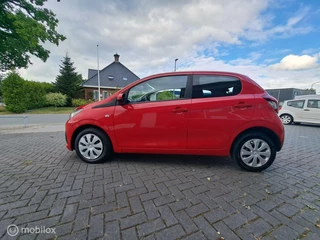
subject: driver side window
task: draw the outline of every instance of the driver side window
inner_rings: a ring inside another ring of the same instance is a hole
[[[162,77],[149,80],[141,83],[135,86],[130,89],[128,95],[128,99],[127,99],[129,103],[149,102],[156,101],[166,101],[170,100],[183,99],[185,94],[185,88],[186,90],[188,76],[168,76],[166,77]]]

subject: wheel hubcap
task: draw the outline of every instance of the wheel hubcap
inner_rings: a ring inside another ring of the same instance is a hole
[[[286,115],[282,116],[281,115],[281,119],[282,123],[287,124],[289,124],[291,120],[291,117]]]
[[[79,150],[82,156],[89,160],[94,160],[101,156],[101,155],[103,151],[103,146],[102,142],[100,138],[94,134],[86,134],[81,137],[79,142],[78,144]]]
[[[251,167],[260,167],[267,163],[270,158],[271,154],[271,149],[269,145],[264,140],[260,139],[251,139],[243,144],[240,153],[241,160],[247,165]]]

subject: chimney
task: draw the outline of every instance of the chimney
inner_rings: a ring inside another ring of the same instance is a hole
[[[116,54],[114,54],[115,62],[119,62],[119,60],[120,54],[119,56],[116,52]]]

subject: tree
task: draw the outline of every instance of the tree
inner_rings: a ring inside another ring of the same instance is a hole
[[[50,52],[41,45],[46,42],[50,42],[58,46],[60,41],[67,39],[63,35],[58,33],[56,30],[58,23],[56,16],[51,10],[43,7],[44,3],[48,0],[0,0],[0,67],[2,71],[4,71],[16,68],[25,68],[31,63],[30,58],[32,54],[45,62],[49,56]]]
[[[81,88],[82,78],[82,76],[75,71],[75,67],[73,66],[73,62],[71,62],[71,58],[70,58],[67,53],[66,55],[62,61],[62,65],[60,65],[60,71],[59,69],[60,75],[56,76],[56,80],[53,84],[55,85],[56,91],[60,92],[66,95],[67,97],[67,105],[70,106],[72,105],[72,97],[73,99]]]
[[[309,93],[306,94],[316,94],[316,89],[312,88],[305,88],[307,89],[303,89]]]
[[[1,101],[2,93],[2,84],[3,76],[0,72],[0,99]]]

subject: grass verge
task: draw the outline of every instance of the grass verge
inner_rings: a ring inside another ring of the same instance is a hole
[[[58,107],[56,108],[51,106],[49,107],[40,108],[36,109],[28,110],[25,112],[20,114],[68,114],[74,111],[74,107]],[[16,114],[14,113],[10,112],[6,110],[4,106],[0,106],[0,115],[1,115]]]

